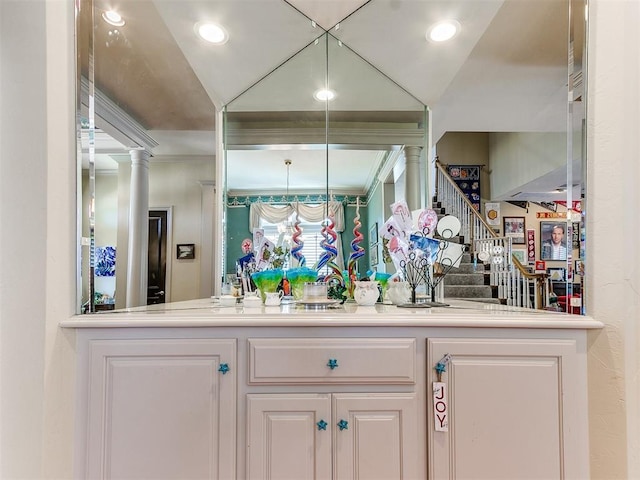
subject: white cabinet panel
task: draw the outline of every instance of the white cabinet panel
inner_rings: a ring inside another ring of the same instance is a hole
[[[249,339],[250,384],[335,384],[340,383],[359,384],[415,384],[416,355],[415,338],[265,338],[257,339]],[[333,360],[333,369],[328,363]]]
[[[87,477],[93,479],[227,479],[235,477],[236,340],[106,340],[91,342],[87,461]],[[230,370],[225,373],[219,371],[222,364],[227,364]]]
[[[433,412],[429,416],[429,434],[431,447],[430,470],[434,479],[471,479],[475,480],[516,479],[558,479],[567,478],[563,456],[571,441],[586,442],[584,438],[573,439],[565,433],[565,423],[571,416],[572,403],[566,400],[574,398],[577,410],[580,404],[571,383],[575,369],[576,345],[574,341],[534,340],[433,339],[428,341],[429,358],[433,366],[448,353],[451,357],[441,381],[448,384],[449,432],[435,432]],[[578,471],[570,464],[569,471],[576,475]],[[435,381],[435,374],[431,373],[431,381]],[[579,373],[575,380],[580,383]]]
[[[293,480],[320,479],[331,480],[331,441],[332,427],[329,395],[317,394],[257,395],[249,394],[247,408],[247,425],[248,437],[247,460],[248,479]],[[322,429],[316,425],[319,421],[327,424]]]
[[[424,454],[418,447],[417,420],[417,399],[414,393],[336,394],[252,394],[248,395],[248,478],[255,480],[295,480],[318,479],[353,480],[413,480],[418,478],[418,465]],[[318,425],[319,421],[325,423],[321,429]]]
[[[424,456],[424,452],[418,451],[418,445],[424,444],[418,439],[417,418],[418,406],[415,394],[411,393],[379,394],[333,394],[335,453],[335,480],[346,480],[401,480],[418,479],[418,463]],[[336,426],[339,421],[347,421],[347,428],[342,430]]]

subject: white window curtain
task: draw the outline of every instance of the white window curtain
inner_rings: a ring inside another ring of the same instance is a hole
[[[325,214],[326,204],[312,205],[299,203],[295,204],[289,204],[282,206],[275,206],[259,202],[255,202],[250,205],[249,231],[253,232],[255,228],[260,228],[260,219],[276,224],[287,220],[297,208],[300,219],[310,223],[321,223],[327,218]],[[338,255],[335,262],[342,271],[345,265],[342,245],[341,234],[344,230],[345,225],[344,216],[344,207],[342,203],[337,201],[331,201],[328,206],[334,217],[334,229],[337,235],[336,244]]]

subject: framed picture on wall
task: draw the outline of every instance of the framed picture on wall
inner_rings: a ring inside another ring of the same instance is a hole
[[[540,256],[541,260],[567,260],[567,249],[566,226],[566,222],[550,221],[540,221]]]
[[[547,274],[548,274],[551,281],[562,282],[566,281],[566,269],[564,268],[547,268]]]
[[[376,221],[370,229],[369,236],[369,241],[370,249],[373,245],[377,245],[378,241],[378,224]]]
[[[177,259],[195,259],[195,244],[177,244]]]
[[[580,223],[576,222],[572,223],[572,249],[579,249],[580,247]]]
[[[503,228],[504,236],[512,239],[512,244],[520,244],[524,245],[526,243],[525,239],[526,225],[525,221],[525,217],[521,216],[504,216],[503,219]]]
[[[370,263],[372,267],[377,265],[378,263],[378,244],[376,244],[370,246],[369,257],[370,255]]]
[[[512,251],[512,255],[523,265],[527,265],[526,255],[526,251],[523,249],[513,249]]]

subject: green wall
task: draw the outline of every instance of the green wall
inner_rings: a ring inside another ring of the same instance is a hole
[[[245,206],[241,207],[226,208],[226,252],[225,273],[235,273],[236,269],[235,263],[237,259],[243,256],[241,245],[244,238],[252,238],[252,234],[249,230],[249,207]]]
[[[235,261],[242,256],[241,243],[244,238],[251,238],[252,235],[248,228],[249,222],[249,207],[234,207],[226,209],[226,252],[225,273],[235,273]],[[362,224],[360,231],[364,237],[360,245],[368,251],[359,261],[359,271],[363,273],[370,269],[369,251],[369,213],[370,209],[368,207],[360,206],[360,220]],[[345,207],[345,230],[342,236],[342,245],[345,258],[345,267],[347,266],[349,255],[351,251],[351,242],[353,238],[354,219],[356,214],[356,206],[349,205]]]
[[[373,225],[377,222],[378,229],[382,226],[385,220],[383,217],[384,208],[383,207],[383,183],[378,182],[368,201],[367,215],[366,219],[368,225]],[[376,247],[378,251],[378,263],[375,265],[371,265],[371,268],[377,266],[378,271],[384,272],[384,264],[382,261],[382,239],[378,234],[378,246]],[[370,265],[370,252],[367,250],[367,260]],[[369,232],[367,229],[367,243],[368,241]]]

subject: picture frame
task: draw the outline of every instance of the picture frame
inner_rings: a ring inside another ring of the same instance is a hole
[[[370,259],[370,264],[372,267],[377,265],[379,261],[378,256],[378,244],[376,243],[376,244],[371,246],[370,249],[369,253]]]
[[[540,260],[567,260],[567,223],[560,221],[540,221]],[[560,243],[554,247],[553,236],[554,229],[556,232],[556,237],[560,235]]]
[[[580,248],[580,224],[579,222],[575,222],[573,223],[572,224],[572,249],[576,250]]]
[[[513,249],[512,251],[512,255],[517,258],[517,260],[524,266],[528,265],[527,264],[527,260],[526,258],[527,254],[526,250],[522,249]]]
[[[584,271],[584,261],[581,259],[576,259],[574,263],[574,271],[576,275],[580,276],[584,276],[585,272]]]
[[[177,244],[176,258],[180,260],[191,259],[195,259],[195,244],[191,243],[192,244]]]
[[[378,244],[379,239],[378,238],[378,224],[379,223],[375,222],[369,231],[369,243],[370,247],[371,247]]]
[[[564,268],[555,268],[551,267],[553,268],[547,268],[547,274],[549,275],[549,279],[553,282],[563,282],[567,280],[566,273],[566,269]]]
[[[524,216],[503,216],[503,233],[505,237],[511,238],[513,245],[526,245],[526,222]]]

